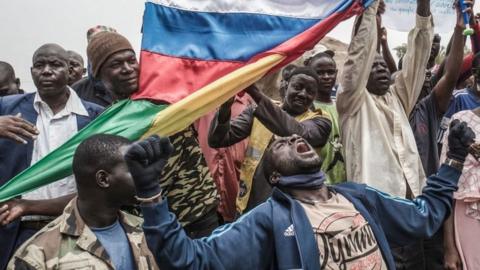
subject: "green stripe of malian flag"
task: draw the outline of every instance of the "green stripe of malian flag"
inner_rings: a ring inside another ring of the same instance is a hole
[[[262,77],[273,67],[277,65],[285,59],[283,55],[273,54],[260,59],[255,62],[226,75],[183,99],[171,105],[157,105],[145,100],[125,100],[117,103],[103,113],[64,144],[27,169],[16,176],[0,188],[0,202],[13,198],[31,190],[56,181],[72,174],[71,164],[76,147],[85,139],[94,134],[102,133],[122,136],[134,141],[153,134],[165,136],[171,135],[182,130],[204,114],[213,110],[234,95]]]
[[[117,103],[103,113],[64,144],[21,173],[16,176],[4,185],[0,187],[0,201],[4,201],[15,197],[19,195],[68,176],[72,174],[72,163],[73,155],[77,146],[85,139],[94,134],[102,133],[119,135],[132,140],[137,140],[150,128],[153,121],[157,114],[168,106],[166,105],[156,105],[148,101],[142,100],[125,100]]]

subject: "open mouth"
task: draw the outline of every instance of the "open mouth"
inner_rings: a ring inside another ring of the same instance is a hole
[[[305,153],[310,151],[311,150],[309,146],[305,142],[301,141],[302,142],[298,142],[296,146],[296,151],[299,153]]]

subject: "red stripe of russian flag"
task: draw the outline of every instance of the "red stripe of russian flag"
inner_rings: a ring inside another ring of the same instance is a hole
[[[158,100],[169,103],[175,103],[199,89],[235,70],[250,63],[254,62],[263,57],[270,54],[280,54],[288,56],[282,63],[274,67],[271,71],[276,70],[287,64],[303,54],[305,51],[310,49],[332,29],[340,22],[362,11],[364,7],[358,2],[354,2],[350,7],[340,12],[335,13],[315,24],[301,33],[282,43],[270,50],[257,54],[247,62],[219,60],[204,60],[180,57],[174,57],[150,51],[142,50],[141,56],[140,90],[132,99],[149,99]]]

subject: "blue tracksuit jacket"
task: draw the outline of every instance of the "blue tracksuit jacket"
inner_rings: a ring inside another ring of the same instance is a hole
[[[243,216],[237,221],[219,228],[209,237],[196,240],[189,239],[173,214],[169,212],[167,202],[143,206],[144,230],[148,245],[154,254],[161,269],[304,269],[320,269],[319,252],[310,223],[301,205],[287,194],[275,188],[272,197],[267,201]],[[378,246],[389,269],[396,269],[389,246],[402,246],[422,238],[430,237],[437,231],[451,210],[453,193],[457,188],[457,183],[461,172],[444,164],[437,174],[429,177],[421,195],[412,201],[394,197],[362,184],[346,183],[330,187],[335,191],[346,197],[369,223],[377,241]],[[294,234],[284,232],[293,225]]]

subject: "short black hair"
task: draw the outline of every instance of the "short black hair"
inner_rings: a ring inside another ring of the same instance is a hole
[[[11,64],[8,63],[3,61],[0,61],[0,72],[8,74],[11,78],[15,79],[15,72]]]
[[[100,170],[109,170],[116,166],[119,162],[123,161],[123,157],[119,151],[120,147],[131,144],[131,141],[121,136],[105,134],[95,134],[83,141],[77,148],[73,157],[72,168],[77,184],[77,185],[88,185],[86,180],[92,180],[97,172]],[[87,181],[92,183],[92,181]]]
[[[84,65],[84,60],[82,56],[78,53],[72,50],[68,50],[67,53],[69,57],[69,61],[72,57],[73,58],[77,60],[81,61],[81,64]]]
[[[305,66],[309,66],[316,60],[322,58],[327,58],[331,59],[336,65],[335,59],[334,61],[335,52],[331,50],[328,50],[318,53],[311,57],[305,60],[304,63]]]
[[[267,148],[264,153],[262,159],[262,165],[261,163],[263,174],[268,183],[271,185],[270,180],[271,177],[275,169],[273,165],[273,155],[272,153],[273,149],[272,147],[274,140]]]
[[[433,42],[440,42],[441,40],[441,36],[437,33],[435,33],[433,38]]]
[[[301,74],[303,74],[311,77],[314,78],[317,84],[317,86],[321,84],[320,83],[318,76],[314,70],[310,67],[306,66],[308,67],[297,67],[293,69],[290,73],[290,77],[288,80],[288,81],[296,75]]]
[[[32,63],[34,63],[36,58],[39,54],[43,53],[46,51],[54,51],[68,66],[69,59],[69,55],[65,49],[61,46],[57,44],[53,43],[48,43],[39,47],[34,53],[32,57]]]
[[[291,76],[291,72],[299,66],[293,65],[295,64],[290,64],[286,66],[282,69],[282,79],[286,81],[288,81],[289,80]]]

